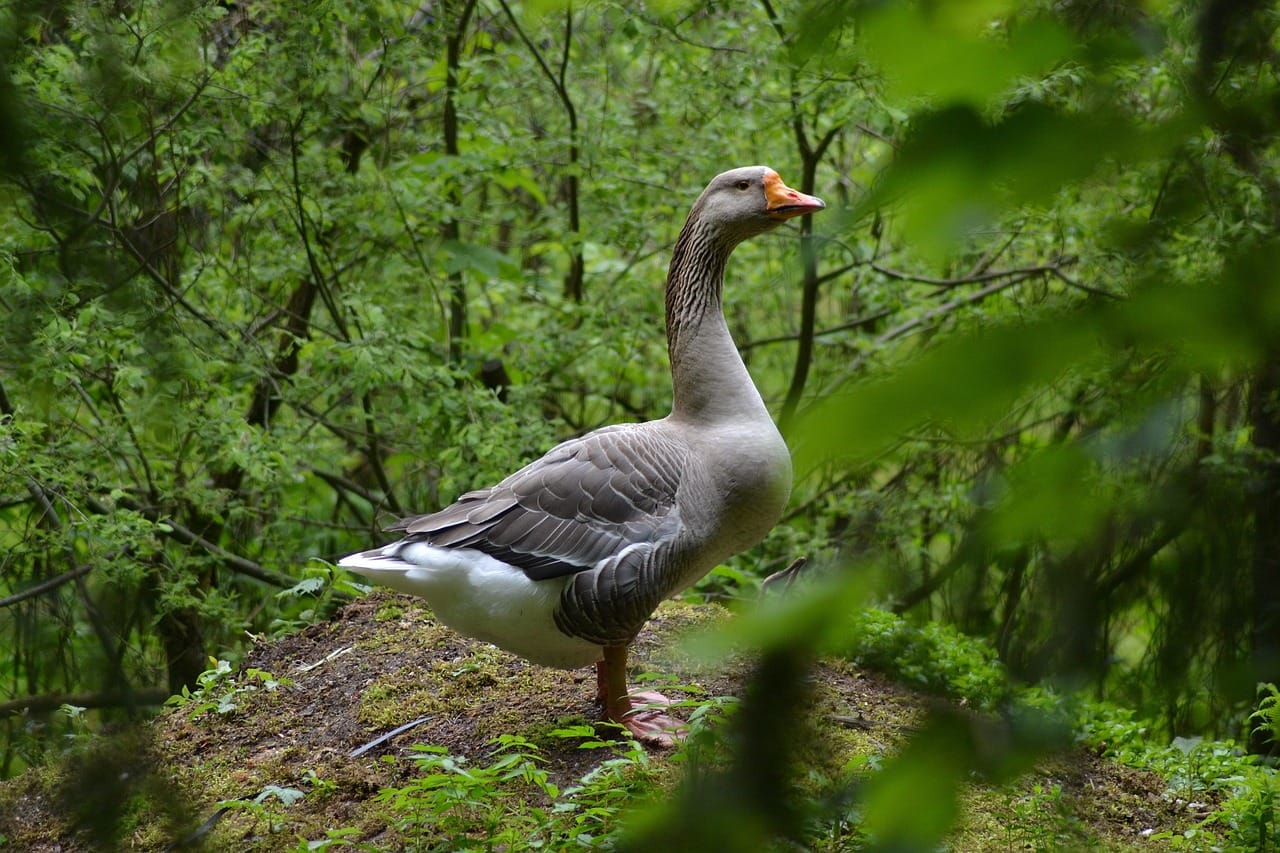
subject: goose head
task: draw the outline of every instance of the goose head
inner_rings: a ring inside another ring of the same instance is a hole
[[[821,199],[792,189],[785,184],[775,170],[762,166],[751,166],[730,170],[717,175],[708,185],[694,205],[690,217],[721,232],[724,239],[730,246],[773,229],[789,219],[822,210],[826,205]]]

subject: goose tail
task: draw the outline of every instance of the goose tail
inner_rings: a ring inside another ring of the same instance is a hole
[[[374,578],[389,573],[403,573],[413,568],[413,564],[404,561],[398,554],[398,549],[384,547],[359,552],[346,555],[337,562],[338,566],[364,576]]]

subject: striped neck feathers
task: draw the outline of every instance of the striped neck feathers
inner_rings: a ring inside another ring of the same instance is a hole
[[[673,415],[693,419],[732,417],[766,412],[729,333],[722,310],[722,293],[727,259],[741,239],[732,239],[724,230],[701,221],[695,214],[691,216],[681,233],[674,249],[666,286],[666,327],[673,383]]]

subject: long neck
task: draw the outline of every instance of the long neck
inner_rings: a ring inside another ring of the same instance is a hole
[[[735,419],[744,420],[769,416],[731,337],[723,315],[722,292],[726,262],[735,245],[721,233],[700,220],[695,209],[682,231],[674,250],[666,285],[666,324],[673,383],[673,418],[702,421]]]

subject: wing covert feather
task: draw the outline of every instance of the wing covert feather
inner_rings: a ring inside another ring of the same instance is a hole
[[[674,536],[677,526],[675,502],[687,451],[645,424],[601,430],[560,445],[492,487],[468,492],[452,505],[432,514],[405,519],[387,529],[405,531],[407,539],[448,547],[477,549],[521,569],[535,581],[581,572],[635,544],[660,544],[659,540]]]

